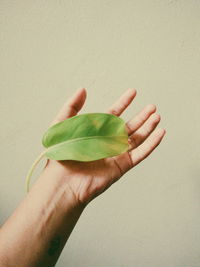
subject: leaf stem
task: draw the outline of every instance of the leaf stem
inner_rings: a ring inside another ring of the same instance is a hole
[[[27,176],[26,177],[26,191],[28,194],[29,190],[29,187],[30,179],[34,170],[36,166],[43,157],[45,156],[46,150],[44,150],[36,159],[33,163],[31,167],[28,172]]]

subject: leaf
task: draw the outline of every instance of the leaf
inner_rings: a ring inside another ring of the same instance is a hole
[[[128,150],[128,134],[125,127],[125,122],[120,118],[114,115],[105,113],[87,113],[85,114],[77,115],[67,119],[52,126],[45,132],[42,139],[42,143],[46,150],[44,150],[34,162],[26,178],[26,187],[28,192],[30,178],[35,167],[41,159],[45,156],[50,159],[59,160],[93,161],[118,155]]]
[[[43,137],[42,144],[47,148],[46,155],[48,158],[56,160],[68,160],[87,161],[91,161],[113,156],[120,154],[128,149],[128,135],[126,131],[124,121],[120,118],[111,114],[101,113],[89,113],[75,116],[58,123],[49,128]]]

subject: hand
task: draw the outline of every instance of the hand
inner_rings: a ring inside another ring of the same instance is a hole
[[[56,168],[63,177],[65,177],[65,181],[67,185],[72,192],[78,203],[83,204],[88,204],[90,201],[103,192],[127,172],[148,156],[159,144],[165,134],[165,130],[161,128],[154,130],[160,121],[160,115],[156,114],[156,106],[152,104],[149,104],[142,109],[138,114],[126,123],[126,127],[129,137],[129,141],[130,147],[129,151],[123,153],[117,156],[89,162],[82,162],[70,160],[60,161],[52,160],[48,159],[45,168]],[[84,88],[78,90],[63,106],[52,123],[52,125],[75,115],[80,111],[86,99],[86,91]],[[112,115],[120,116],[125,109],[131,104],[136,95],[136,89],[129,89],[108,109],[107,113],[114,114]]]

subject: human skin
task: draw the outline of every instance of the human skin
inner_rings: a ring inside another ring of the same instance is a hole
[[[156,105],[150,104],[143,108],[140,112],[126,123],[126,127],[129,138],[129,150],[117,156],[89,162],[83,162],[68,160],[64,161],[48,160],[39,177],[27,195],[12,214],[5,222],[0,229],[0,266],[11,267],[16,266],[27,267],[50,267],[55,265],[74,227],[85,208],[90,202],[107,189],[127,172],[147,157],[160,143],[165,134],[165,129],[160,128],[156,128],[159,123],[161,118],[156,112]],[[52,125],[56,123],[78,114],[85,102],[86,98],[86,90],[81,88],[65,103],[51,124]],[[137,94],[135,89],[129,89],[105,112],[119,116],[129,106]]]

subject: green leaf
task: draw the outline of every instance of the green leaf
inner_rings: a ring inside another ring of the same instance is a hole
[[[126,130],[124,121],[120,118],[111,114],[101,113],[89,113],[75,116],[58,123],[49,128],[43,137],[42,144],[47,148],[46,155],[48,158],[56,160],[68,160],[87,161],[91,161],[114,156],[126,151],[128,147],[128,135]]]
[[[43,136],[42,143],[46,150],[44,150],[34,162],[26,178],[26,187],[28,192],[30,178],[35,167],[41,159],[45,156],[50,159],[59,160],[93,161],[118,155],[128,150],[128,134],[126,130],[125,123],[122,119],[114,115],[105,113],[88,113],[74,116],[56,124],[50,127]]]

